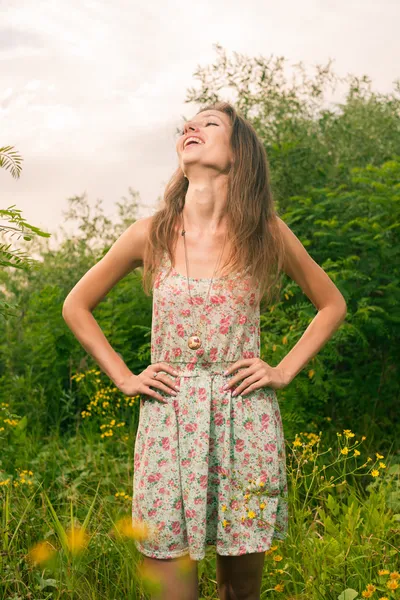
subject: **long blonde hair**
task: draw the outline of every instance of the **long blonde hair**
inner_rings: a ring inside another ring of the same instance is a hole
[[[268,302],[278,295],[281,288],[281,274],[283,262],[284,248],[270,185],[269,165],[265,149],[251,123],[239,114],[229,102],[217,102],[202,108],[199,113],[209,110],[221,111],[230,117],[232,128],[230,142],[234,157],[234,162],[228,176],[228,189],[226,207],[228,237],[232,242],[232,250],[224,266],[231,267],[230,272],[240,271],[249,265],[249,273],[254,284],[259,283],[260,297]],[[166,250],[173,264],[173,251],[177,238],[177,223],[184,206],[189,183],[179,165],[165,188],[162,206],[153,216],[144,252],[143,269],[143,289],[148,296],[153,288],[155,274],[159,266],[163,254]]]

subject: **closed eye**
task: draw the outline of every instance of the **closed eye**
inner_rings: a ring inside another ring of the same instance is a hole
[[[211,124],[212,125],[220,126],[219,125],[219,124],[212,122],[207,122],[206,125],[207,126]],[[179,135],[181,136],[185,134],[185,130],[183,129],[179,131]]]

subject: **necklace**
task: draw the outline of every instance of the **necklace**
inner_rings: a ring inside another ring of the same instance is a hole
[[[189,348],[195,350],[202,346],[202,342],[200,336],[200,331],[193,326],[193,333],[189,336],[188,340],[188,344]],[[186,269],[187,280],[188,290],[190,298],[190,302],[192,307],[191,313],[192,319],[193,317],[192,312],[194,304],[193,305],[192,297],[190,291],[188,271],[188,264],[185,233],[183,217],[182,215],[183,228],[181,234],[183,236],[185,253]],[[223,246],[215,267],[213,275],[211,279],[206,298],[206,303],[208,301],[213,279],[218,265],[222,256],[225,245],[227,235],[225,234]]]

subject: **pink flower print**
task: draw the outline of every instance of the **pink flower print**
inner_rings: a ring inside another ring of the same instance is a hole
[[[176,328],[177,334],[178,336],[182,338],[184,336],[185,332],[182,324],[178,324]]]
[[[191,461],[190,459],[182,459],[181,461],[181,465],[185,467],[190,465]]]
[[[239,510],[239,502],[236,500],[232,500],[231,503],[231,509],[234,510]]]
[[[244,440],[238,438],[235,442],[235,448],[238,452],[242,452],[244,449]]]
[[[267,452],[275,452],[276,448],[276,445],[273,443],[268,443],[264,445],[264,450]]]
[[[173,349],[173,353],[175,358],[178,357],[180,357],[182,354],[182,349],[178,347],[174,347]]]
[[[170,448],[170,441],[168,437],[164,437],[163,439],[162,437],[162,448],[165,450],[169,450]]]
[[[246,452],[244,455],[243,463],[244,465],[248,465],[250,461],[250,453]]]
[[[189,518],[194,518],[196,515],[196,511],[193,509],[186,509],[185,514],[186,517]]]
[[[200,305],[204,303],[204,301],[202,297],[200,296],[192,296],[191,300],[191,303],[189,299],[189,303],[196,305]]]
[[[201,496],[197,496],[195,499],[194,503],[197,505],[200,504],[202,504],[203,500]]]
[[[222,304],[226,302],[226,296],[222,295],[215,295],[211,296],[210,300],[212,304]]]
[[[170,415],[168,415],[165,419],[165,424],[168,428],[172,423],[172,419]]]
[[[157,346],[161,345],[162,341],[162,337],[160,336],[158,336],[155,340],[155,345]]]
[[[185,431],[189,433],[193,433],[193,432],[197,431],[198,425],[197,427],[197,423],[187,423],[185,427]]]
[[[245,324],[247,321],[247,316],[245,315],[240,315],[238,320],[239,324]]]
[[[263,413],[261,419],[261,429],[263,430],[267,430],[270,419],[270,415],[267,413]]]
[[[159,468],[163,467],[166,463],[167,465],[167,460],[165,459],[160,459],[158,462],[158,464]]]
[[[180,500],[176,500],[176,502],[174,504],[174,508],[178,510],[182,508],[182,501]]]
[[[249,305],[252,306],[253,306],[256,300],[256,296],[254,292],[252,293],[251,293],[249,301]]]
[[[192,472],[190,474],[189,472],[188,478],[191,483],[193,483],[193,482],[196,478],[196,474]]]
[[[177,549],[178,549],[178,543],[173,543],[169,545],[168,548],[171,552]]]
[[[218,349],[214,347],[210,349],[210,360],[212,361],[216,361],[218,357]]]
[[[204,348],[198,348],[200,349],[196,350],[196,356],[200,356],[199,357],[203,356],[205,352],[204,353]]]
[[[216,426],[222,426],[225,420],[223,414],[220,412],[216,413],[215,412],[214,419]]]
[[[190,309],[185,309],[181,310],[181,315],[184,316],[190,316]]]
[[[244,426],[246,430],[254,431],[253,430],[253,420],[252,422],[249,418],[247,421],[246,419]]]
[[[157,511],[154,509],[150,509],[148,512],[148,516],[151,517],[155,516]]]
[[[219,332],[222,334],[227,334],[229,331],[229,325],[221,325],[219,329]]]
[[[208,478],[206,475],[202,475],[200,478],[200,484],[203,490],[207,488]]]
[[[161,521],[157,524],[157,528],[159,532],[164,528],[166,523],[164,522],[166,521]]]
[[[171,525],[172,533],[175,535],[179,535],[181,531],[181,527],[179,521],[173,521]]]

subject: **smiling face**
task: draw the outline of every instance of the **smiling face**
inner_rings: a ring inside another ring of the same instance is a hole
[[[176,148],[182,170],[189,179],[191,173],[198,173],[205,169],[212,169],[221,173],[228,173],[231,167],[233,160],[233,156],[230,144],[231,131],[232,129],[229,116],[223,112],[216,110],[209,110],[199,113],[191,120],[185,123],[184,128],[181,132],[176,143]]]

